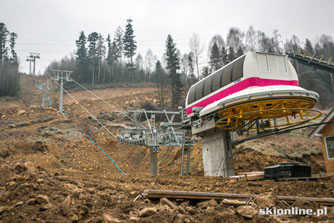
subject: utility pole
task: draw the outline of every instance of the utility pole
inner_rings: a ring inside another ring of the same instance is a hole
[[[63,105],[63,87],[64,81],[72,81],[72,78],[71,80],[70,76],[73,71],[61,70],[52,70],[52,72],[54,75],[53,80],[61,82],[59,83],[60,87],[59,105],[59,109],[60,113],[64,114]]]
[[[30,56],[29,57],[33,63],[33,73],[35,76],[35,69],[36,59],[40,59],[40,55],[41,54],[37,53],[30,52]]]

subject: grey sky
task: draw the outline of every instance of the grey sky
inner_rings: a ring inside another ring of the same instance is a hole
[[[149,47],[159,59],[165,49],[165,41],[168,34],[172,35],[181,53],[189,53],[189,40],[193,33],[198,33],[206,48],[211,37],[215,34],[220,34],[225,38],[230,27],[238,27],[245,32],[251,24],[257,30],[261,30],[270,35],[277,28],[284,38],[290,38],[292,34],[296,34],[301,40],[309,38],[313,41],[322,34],[334,35],[333,16],[334,0],[188,0],[94,0],[0,0],[0,22],[4,22],[9,30],[16,32],[19,36],[16,47],[21,63],[20,68],[21,72],[28,72],[28,64],[25,59],[29,52],[41,52],[41,58],[37,63],[37,71],[43,72],[46,67],[52,60],[59,59],[75,51],[75,42],[81,30],[85,31],[86,35],[94,31],[98,32],[105,36],[109,33],[113,36],[117,26],[125,27],[127,18],[132,18],[138,47],[137,51],[144,56]]]

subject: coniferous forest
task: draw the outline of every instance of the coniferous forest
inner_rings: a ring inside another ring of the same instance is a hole
[[[16,96],[19,91],[19,81],[18,70],[19,62],[18,64],[17,54],[15,50],[15,46],[16,40],[18,36],[15,32],[10,32],[7,28],[5,24],[0,22],[0,96]]]
[[[237,28],[230,28],[225,38],[219,34],[214,35],[208,43],[202,42],[198,34],[194,33],[189,39],[189,52],[181,52],[173,38],[172,34],[166,37],[163,55],[155,55],[149,48],[144,56],[138,53],[135,28],[132,19],[128,19],[123,29],[120,25],[112,34],[102,34],[98,32],[87,33],[83,30],[78,35],[75,45],[75,53],[71,56],[65,56],[60,60],[51,62],[45,73],[50,74],[51,70],[62,69],[73,71],[72,78],[81,83],[93,88],[99,85],[106,85],[115,83],[132,84],[152,82],[158,88],[159,104],[165,104],[164,94],[169,87],[172,91],[172,106],[180,105],[183,89],[190,86],[248,51],[257,51],[271,53],[280,53],[293,52],[304,53],[330,61],[334,59],[334,44],[333,37],[325,34],[320,35],[314,43],[307,39],[303,40],[294,35],[289,39],[283,37],[277,29],[270,34],[255,29],[251,26],[246,30],[241,30]],[[18,57],[15,50],[15,45],[18,34],[9,31],[4,23],[0,23],[0,96],[8,95],[15,96],[19,92],[18,77]],[[302,65],[292,60],[299,76],[299,82],[302,87],[318,92],[320,96],[319,105],[323,108],[334,105],[333,74]]]

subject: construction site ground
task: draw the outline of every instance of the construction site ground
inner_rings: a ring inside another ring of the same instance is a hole
[[[40,92],[34,88],[34,79],[25,75],[20,98],[0,98],[0,222],[177,222],[332,222],[334,218],[334,208],[327,206],[328,214],[320,216],[310,215],[269,216],[260,214],[257,209],[264,205],[257,199],[249,200],[245,208],[212,201],[206,202],[181,199],[171,200],[175,206],[169,205],[166,201],[152,200],[139,196],[145,189],[252,194],[265,197],[265,204],[279,208],[295,207],[316,209],[325,207],[315,203],[306,201],[290,204],[276,200],[275,196],[334,197],[334,177],[327,175],[316,181],[278,181],[268,180],[233,182],[222,177],[203,177],[202,153],[200,141],[194,145],[191,154],[190,176],[180,176],[181,149],[177,147],[161,147],[158,153],[159,167],[158,176],[150,176],[150,156],[149,149],[143,146],[122,144],[101,127],[81,106],[83,106],[112,132],[117,135],[120,128],[133,125],[129,120],[115,110],[139,109],[146,104],[156,105],[157,99],[156,88],[112,88],[92,91],[114,107],[104,103],[86,91],[69,92],[76,100],[67,95],[64,98],[64,108],[67,114],[60,114],[57,109],[57,104],[53,104],[53,108],[40,106],[42,97]],[[307,136],[311,129],[303,129],[288,134],[258,139],[238,145],[233,151],[234,163],[236,172],[263,171],[264,167],[284,162],[301,162],[311,164],[314,177],[325,172],[320,139],[308,139]],[[106,152],[126,174],[119,172],[112,161],[95,145],[93,145],[88,136]],[[51,93],[52,102],[56,102],[56,91]]]

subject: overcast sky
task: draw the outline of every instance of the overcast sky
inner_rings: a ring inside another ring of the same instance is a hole
[[[197,33],[206,47],[211,37],[216,34],[221,34],[225,40],[229,27],[238,27],[245,32],[251,24],[257,30],[261,30],[270,35],[277,28],[284,38],[290,38],[293,33],[301,39],[309,38],[313,41],[322,34],[334,35],[334,0],[163,0],[45,0],[0,0],[0,22],[4,22],[9,30],[18,34],[16,49],[19,55],[21,72],[28,72],[28,64],[25,60],[30,52],[39,52],[41,56],[36,65],[36,70],[42,73],[51,61],[61,58],[74,52],[76,47],[75,42],[81,30],[85,31],[86,35],[94,31],[99,32],[105,37],[109,32],[112,36],[118,26],[125,27],[127,18],[132,18],[138,47],[137,51],[144,56],[149,47],[160,60],[165,48],[166,35],[171,34],[182,53],[189,53],[189,40],[193,33]]]

